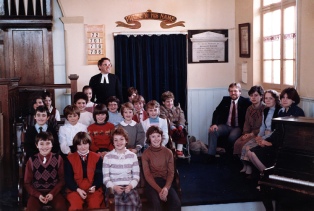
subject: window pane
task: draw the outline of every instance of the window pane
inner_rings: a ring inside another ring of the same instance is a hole
[[[263,31],[264,37],[266,36],[275,35],[279,35],[280,33],[281,23],[281,19],[280,10],[276,10],[274,11],[265,13],[263,17],[264,18],[263,25]]]
[[[265,6],[269,5],[273,3],[277,3],[281,1],[282,0],[264,0],[263,3],[264,7]]]
[[[283,65],[284,65],[283,70],[283,83],[287,85],[294,85],[294,75],[295,65],[294,60],[286,60]]]
[[[266,42],[268,41],[264,42],[264,44],[263,55],[264,59],[271,59],[272,57],[272,42]]]
[[[280,84],[280,60],[276,60],[274,61],[273,62],[273,74],[272,83],[276,84]]]
[[[272,42],[273,44],[273,59],[280,59],[280,51],[281,53],[280,46],[280,39]]]
[[[295,38],[291,38],[289,39],[285,39],[284,42],[284,59],[295,59]]]
[[[292,7],[289,7],[285,9],[284,10],[284,34],[295,33],[295,29],[296,25],[295,20],[295,6],[290,6]]]
[[[272,62],[270,61],[264,61],[263,70],[264,68],[263,73],[263,79],[265,83],[271,83],[272,73],[271,75],[272,71]]]

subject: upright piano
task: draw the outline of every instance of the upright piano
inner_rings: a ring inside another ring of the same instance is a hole
[[[272,124],[275,124],[277,142],[278,140],[280,142],[276,161],[275,165],[265,170],[261,175],[259,183],[261,189],[263,200],[266,210],[272,210],[272,200],[276,199],[274,192],[279,193],[281,191],[294,193],[309,196],[314,198],[314,118],[298,117],[281,117],[279,118],[274,118]]]

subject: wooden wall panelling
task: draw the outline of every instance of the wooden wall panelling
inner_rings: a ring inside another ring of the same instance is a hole
[[[4,63],[4,43],[3,41],[4,37],[4,33],[0,28],[0,78],[4,78],[4,68],[5,70],[4,66],[5,68]]]
[[[21,77],[20,85],[31,85],[52,84],[54,81],[53,68],[52,47],[50,43],[52,40],[51,35],[51,31],[49,31],[45,28],[36,29],[8,29],[6,40],[8,49],[8,55],[5,57],[9,60],[7,65],[9,70],[8,77]]]
[[[8,79],[4,78],[0,78],[0,91],[1,95],[0,96],[1,108],[3,116],[4,129],[3,134],[3,141],[5,141],[1,144],[3,147],[3,159],[2,163],[6,172],[3,179],[3,184],[7,187],[13,187],[15,183],[16,175],[15,155],[14,151],[15,151],[14,147],[16,147],[16,140],[14,126],[15,119],[17,118],[18,102],[18,98],[19,94],[18,85],[19,78],[14,78]]]

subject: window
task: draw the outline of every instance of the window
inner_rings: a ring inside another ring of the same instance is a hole
[[[262,36],[263,40],[262,44],[263,54],[262,52],[263,84],[265,88],[271,88],[279,90],[289,86],[295,85],[296,75],[296,4],[295,0],[263,0],[262,11]]]

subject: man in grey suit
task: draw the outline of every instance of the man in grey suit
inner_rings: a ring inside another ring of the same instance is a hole
[[[93,76],[90,80],[89,85],[92,89],[93,93],[92,98],[91,100],[96,103],[101,103],[105,104],[107,99],[111,96],[115,96],[120,100],[121,104],[123,101],[121,84],[119,78],[115,75],[110,73],[112,65],[109,58],[101,58],[98,62],[98,67],[101,73],[98,74]]]

